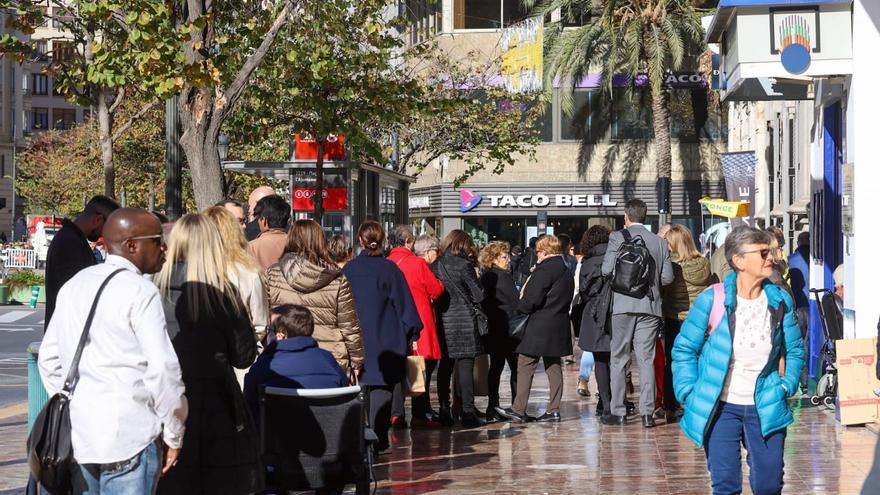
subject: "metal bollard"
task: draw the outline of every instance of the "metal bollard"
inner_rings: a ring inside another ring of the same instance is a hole
[[[39,297],[40,290],[40,286],[32,286],[32,290],[30,303],[30,307],[32,308],[36,308],[38,299]]]
[[[40,342],[34,342],[29,345],[27,349],[28,359],[27,358],[28,381],[28,433],[30,431],[36,418],[48,400],[48,395],[42,383],[37,364]]]

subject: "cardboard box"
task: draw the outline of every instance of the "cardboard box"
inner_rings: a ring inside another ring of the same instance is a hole
[[[847,339],[835,341],[838,375],[838,402],[837,415],[842,425],[849,425],[871,423],[878,419],[878,405],[880,405],[880,398],[873,392],[880,387],[880,381],[876,376],[876,338],[868,339]]]

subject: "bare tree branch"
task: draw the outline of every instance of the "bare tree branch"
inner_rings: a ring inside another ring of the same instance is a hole
[[[124,100],[125,92],[125,88],[120,87],[117,91],[116,97],[114,101],[109,108],[108,111],[112,116],[115,112]]]
[[[278,35],[281,29],[287,22],[292,9],[293,4],[292,0],[286,0],[282,9],[277,15],[256,51],[248,58],[239,71],[235,78],[223,94],[223,107],[218,109],[218,115],[215,119],[215,122],[222,122],[228,116],[254,72],[262,62]]]
[[[113,141],[120,139],[131,127],[136,121],[142,117],[159,103],[160,100],[155,99],[142,107],[138,112],[133,115],[121,126],[113,133],[112,137]]]

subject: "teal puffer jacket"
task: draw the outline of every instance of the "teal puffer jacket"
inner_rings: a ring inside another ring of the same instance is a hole
[[[672,352],[672,365],[675,395],[686,409],[680,425],[685,435],[701,447],[717,406],[728,371],[732,352],[732,337],[735,331],[736,285],[736,273],[730,273],[724,281],[725,295],[725,316],[709,338],[705,338],[713,302],[713,290],[709,288],[698,296],[676,339]],[[755,400],[762,433],[765,438],[773,432],[785,428],[794,421],[785,399],[796,391],[800,374],[804,365],[804,346],[793,308],[793,302],[789,294],[765,280],[762,286],[767,297],[769,309],[772,313],[773,345],[767,364],[757,378]],[[778,372],[780,357],[786,355],[785,376],[780,376]]]

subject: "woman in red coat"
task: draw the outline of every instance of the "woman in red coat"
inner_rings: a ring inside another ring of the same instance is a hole
[[[432,374],[442,356],[436,328],[433,303],[444,291],[443,285],[433,273],[425,260],[413,253],[414,235],[410,226],[400,224],[390,232],[389,239],[392,249],[387,259],[395,263],[404,275],[410,290],[423,325],[423,328],[417,341],[412,344],[412,355],[424,357],[426,366],[426,392],[412,400],[412,420],[414,424],[425,426],[438,426],[436,413],[431,410],[428,389]],[[396,427],[405,427],[403,388],[401,384],[395,387],[392,408],[392,424]]]

